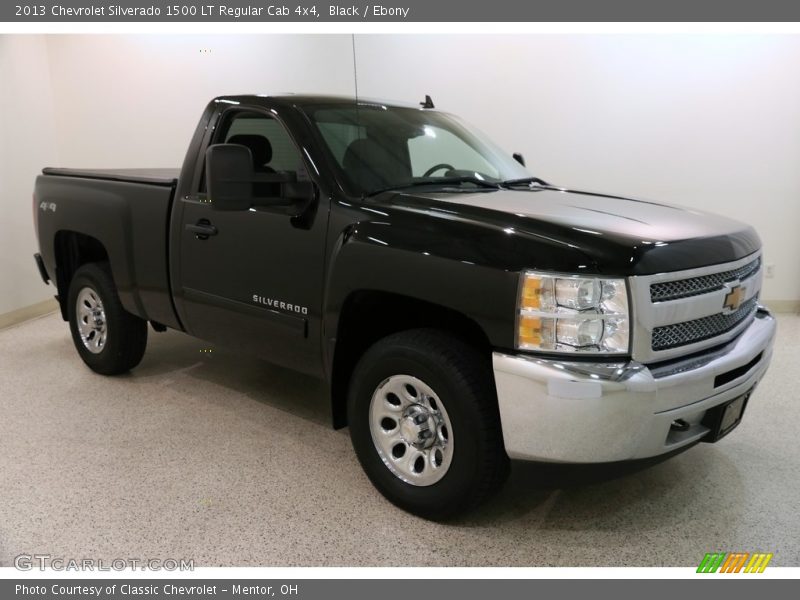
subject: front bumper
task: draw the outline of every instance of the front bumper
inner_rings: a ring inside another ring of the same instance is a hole
[[[702,439],[710,430],[700,422],[708,410],[748,392],[759,382],[769,366],[776,327],[775,320],[765,308],[759,308],[751,325],[738,337],[722,348],[686,359],[648,367],[634,361],[622,363],[590,362],[544,359],[526,355],[493,354],[493,365],[506,451],[511,458],[540,461],[582,463],[610,462],[651,457],[672,452]],[[671,427],[679,419],[685,422],[681,428]]]

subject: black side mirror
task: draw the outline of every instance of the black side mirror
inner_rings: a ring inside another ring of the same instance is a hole
[[[293,174],[290,180],[283,182],[282,189],[282,197],[290,201],[300,204],[304,206],[314,200],[316,196],[316,187],[312,181],[306,180],[297,180],[296,175]]]
[[[525,161],[524,156],[520,153],[514,153],[512,156],[517,162],[523,166],[525,166]]]
[[[311,180],[298,180],[296,172],[262,173],[254,173],[251,150],[245,146],[236,144],[216,144],[209,146],[206,152],[206,171],[208,196],[214,209],[219,210],[246,210],[252,207],[285,207],[287,215],[296,216],[302,213],[316,198],[316,187]]]
[[[252,183],[254,178],[253,161],[251,151],[243,145],[231,144],[215,144],[208,147],[206,154],[206,189],[213,208],[217,210],[248,210],[253,202],[253,188]]]

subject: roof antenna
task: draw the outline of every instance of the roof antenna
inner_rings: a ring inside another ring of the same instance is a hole
[[[354,88],[355,94],[356,106],[358,106],[358,90],[357,69],[356,52],[355,39],[355,35],[351,33],[351,39],[353,59],[354,79]]]
[[[430,109],[436,108],[432,100],[430,95],[426,95],[425,97],[425,101],[420,103],[421,108]]]

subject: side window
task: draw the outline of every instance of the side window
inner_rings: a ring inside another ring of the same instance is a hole
[[[259,112],[236,111],[223,116],[219,128],[214,137],[212,143],[234,143],[247,146],[252,153],[254,170],[259,173],[295,172],[299,180],[307,180],[308,176],[301,156],[287,131],[280,122],[269,116]],[[204,165],[200,183],[200,193],[204,194],[206,190],[205,171]]]
[[[302,158],[282,124],[276,120],[260,113],[239,112],[235,114],[228,127],[223,139],[225,143],[238,143],[249,147],[253,154],[255,170],[263,172],[298,171],[302,169]]]

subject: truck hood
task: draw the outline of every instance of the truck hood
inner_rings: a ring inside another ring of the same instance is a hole
[[[536,240],[539,245],[544,238],[555,244],[578,252],[600,273],[624,275],[668,272],[733,261],[757,251],[761,245],[758,236],[752,227],[728,218],[688,208],[644,200],[550,187],[541,187],[528,190],[506,190],[472,193],[396,194],[390,204],[421,208],[425,205],[436,214],[443,213],[453,218],[500,228],[507,235]]]

